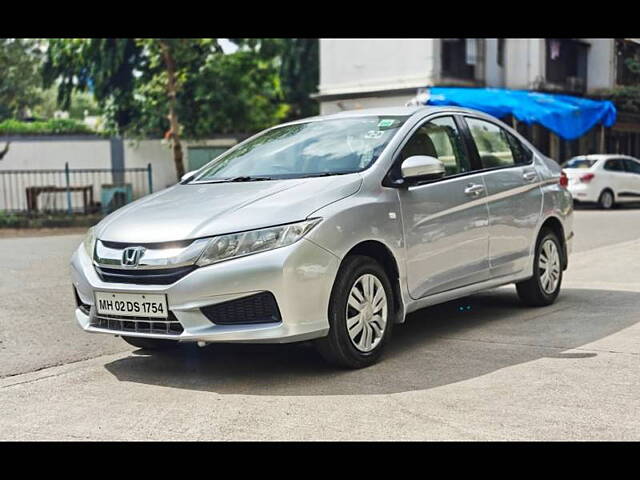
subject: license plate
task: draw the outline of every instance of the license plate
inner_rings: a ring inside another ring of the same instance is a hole
[[[102,292],[95,292],[95,296],[97,312],[99,314],[115,315],[133,317],[142,317],[167,318],[168,312],[166,298],[166,294],[133,294]]]

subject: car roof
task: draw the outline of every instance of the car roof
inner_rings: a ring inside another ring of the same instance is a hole
[[[640,161],[640,160],[634,157],[628,155],[622,154],[591,154],[587,155],[581,155],[570,158],[567,162],[573,160],[589,160],[593,161],[604,160],[615,158],[621,158],[633,160]]]
[[[417,114],[421,116],[428,113],[445,112],[451,112],[468,113],[489,118],[493,117],[479,111],[455,106],[428,106],[422,105],[420,106],[386,107],[346,110],[336,113],[305,118],[284,124],[285,125],[313,121],[319,121],[344,118],[349,118],[367,116],[403,116],[410,117]]]

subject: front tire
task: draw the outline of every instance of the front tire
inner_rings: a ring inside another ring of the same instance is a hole
[[[544,306],[552,304],[556,299],[559,293],[562,281],[563,251],[559,240],[555,233],[549,230],[544,230],[540,235],[536,245],[536,250],[534,258],[533,275],[530,279],[516,284],[517,293],[520,299],[525,305],[532,306]]]
[[[385,271],[379,263],[370,257],[359,255],[354,255],[346,258],[338,273],[333,287],[329,304],[329,320],[330,328],[328,336],[315,341],[316,348],[327,361],[338,366],[354,369],[370,366],[378,361],[389,338],[393,327],[394,307],[392,287]]]
[[[146,350],[164,350],[176,346],[178,342],[175,340],[170,340],[150,338],[133,337],[127,336],[122,336],[123,340],[132,346]]]

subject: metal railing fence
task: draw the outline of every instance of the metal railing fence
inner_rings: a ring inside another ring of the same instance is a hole
[[[95,213],[107,213],[131,201],[153,192],[152,168],[150,163],[146,168],[104,169],[95,168],[71,169],[67,162],[64,169],[0,170],[0,211],[31,215],[47,213],[84,214]]]

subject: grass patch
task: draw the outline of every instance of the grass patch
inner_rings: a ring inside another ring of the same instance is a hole
[[[49,135],[72,134],[94,134],[96,133],[85,124],[76,120],[70,119],[51,119],[43,121],[24,122],[13,119],[8,119],[0,122],[0,135]]]
[[[42,228],[89,227],[94,225],[100,221],[104,216],[100,214],[82,215],[50,214],[44,214],[33,216],[21,215],[0,211],[0,228]]]

